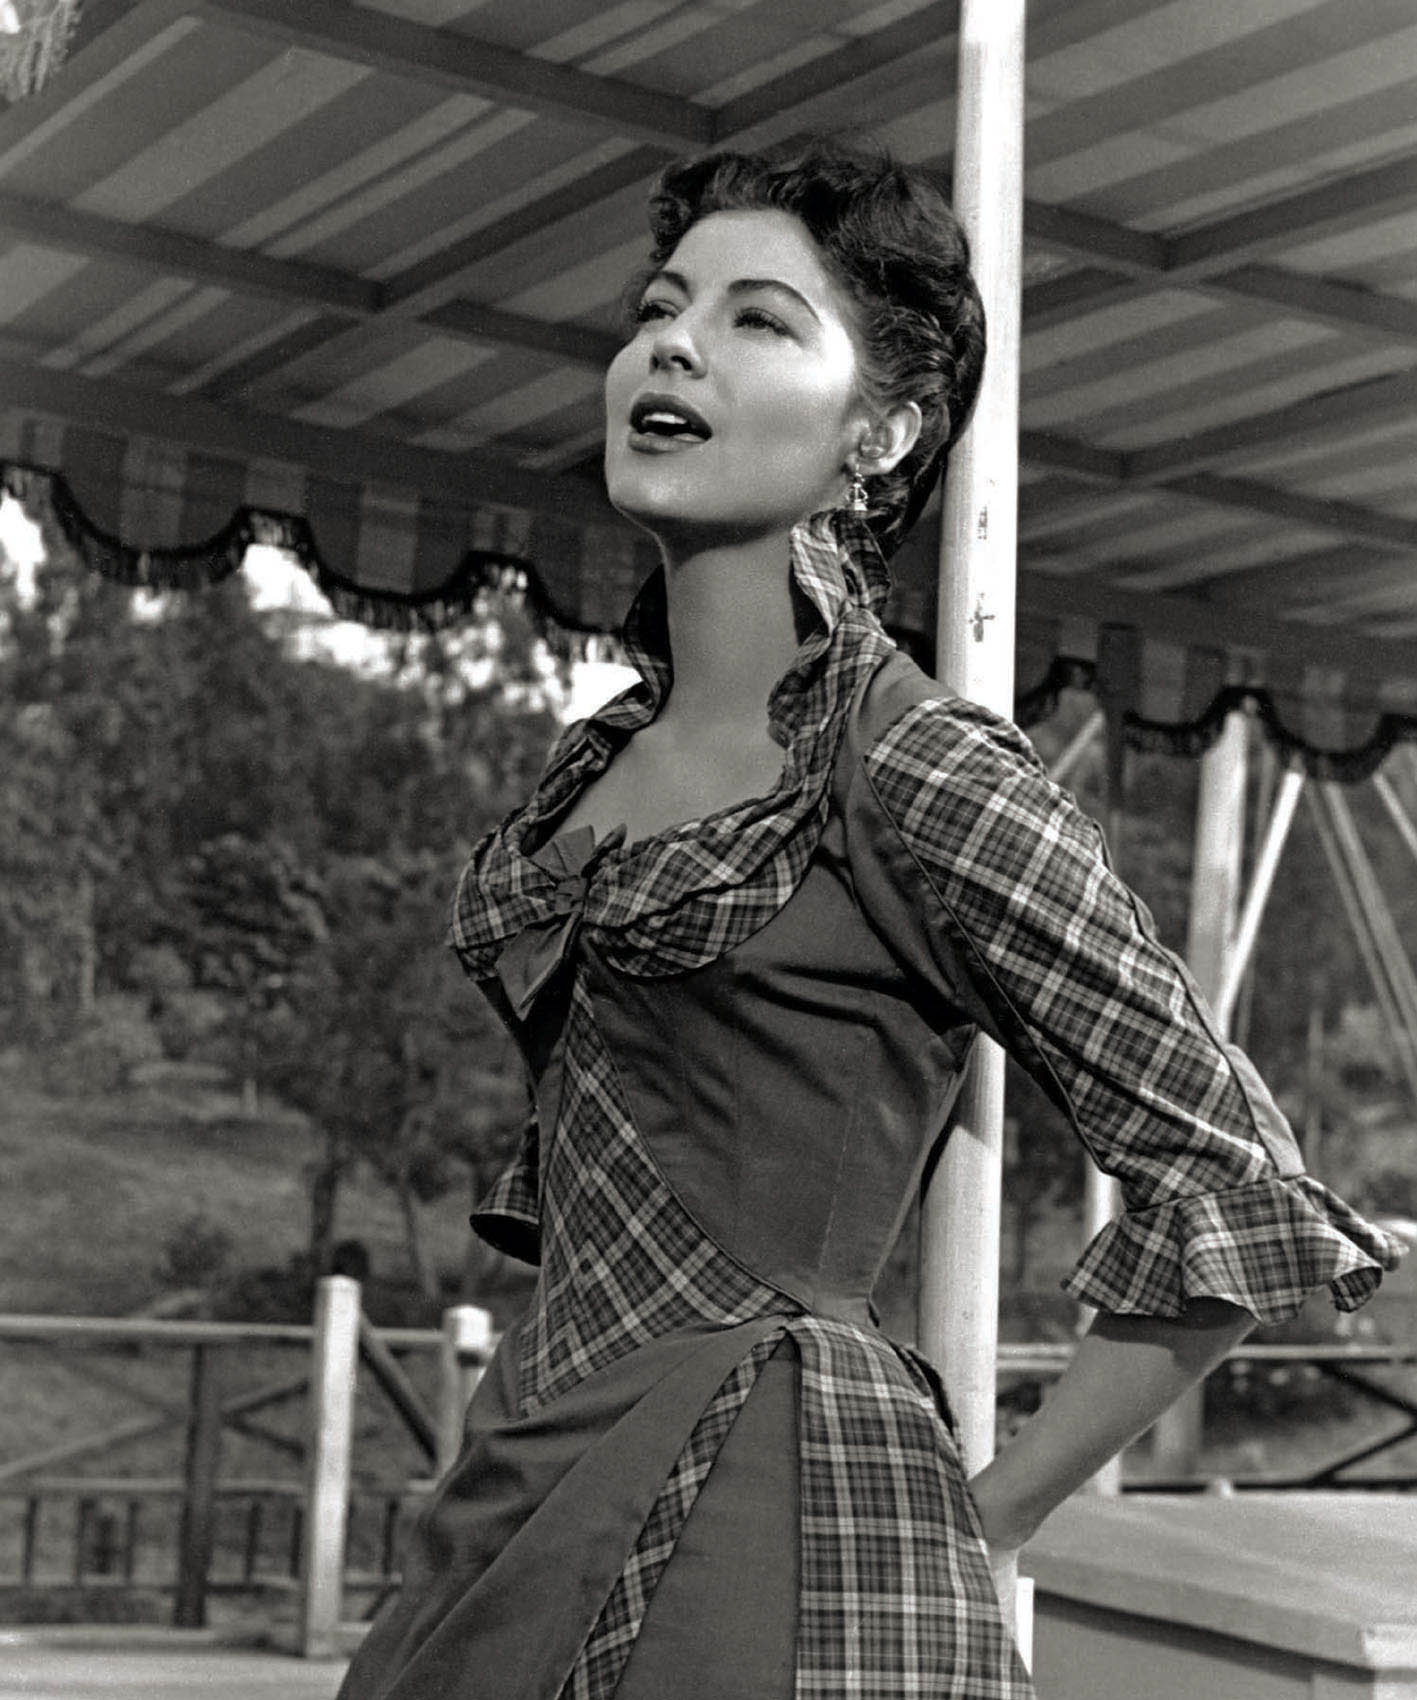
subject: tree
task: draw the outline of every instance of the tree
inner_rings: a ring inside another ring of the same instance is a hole
[[[0,933],[11,947],[5,955],[18,966],[3,988],[18,1031],[34,1040],[50,1039],[70,1030],[92,1011],[97,973],[97,892],[120,864],[129,821],[109,806],[110,754],[120,739],[125,711],[124,686],[132,656],[125,592],[44,565],[36,572],[33,595],[21,597],[13,574],[0,575],[0,755],[4,809],[0,811]]]
[[[437,1297],[438,1281],[423,1248],[418,1207],[448,1190],[459,1168],[477,1168],[507,1149],[526,1107],[520,1063],[464,985],[449,954],[439,948],[447,911],[446,880],[438,860],[405,858],[346,858],[329,868],[326,933],[311,971],[299,977],[266,1026],[260,1054],[263,1076],[287,1101],[306,1111],[322,1134],[322,1151],[312,1171],[311,1254],[317,1268],[326,1268],[334,1241],[339,1188],[357,1164],[364,1163],[390,1187],[399,1203],[411,1269],[426,1297]]]
[[[79,1021],[95,987],[148,990],[153,953],[176,952],[197,988],[226,1000],[225,1055],[243,1078],[264,1080],[315,1116],[324,1153],[312,1172],[312,1240],[325,1260],[342,1178],[361,1162],[385,1179],[398,1197],[417,1264],[419,1206],[489,1159],[523,1110],[519,1073],[441,946],[454,880],[468,844],[530,788],[554,727],[544,655],[522,613],[491,602],[458,632],[406,637],[386,678],[297,654],[280,622],[255,612],[239,575],[218,587],[145,599],[86,570],[51,524],[32,596],[20,597],[11,575],[0,575],[0,995],[14,1032],[41,1039]]]
[[[230,831],[204,845],[183,861],[176,883],[177,904],[168,926],[198,989],[223,992],[231,1005],[224,1035],[225,1060],[243,1084],[252,1108],[272,1011],[287,1000],[327,935],[321,878],[302,863],[289,846],[272,837],[254,840]]]

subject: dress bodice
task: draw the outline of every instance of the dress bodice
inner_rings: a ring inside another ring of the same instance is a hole
[[[940,1130],[972,1030],[963,1011],[927,1004],[862,914],[854,893],[841,820],[829,820],[799,888],[766,925],[706,965],[674,976],[647,978],[621,975],[586,941],[579,948],[584,988],[639,1135],[672,1191],[706,1234],[752,1273],[816,1312],[866,1323],[870,1291],[900,1224],[931,1136]],[[557,1123],[562,1061],[558,1038],[566,1007],[551,986],[516,1029],[536,1073],[539,1122],[544,1131]]]

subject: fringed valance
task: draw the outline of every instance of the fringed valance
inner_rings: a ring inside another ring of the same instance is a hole
[[[1240,710],[1253,716],[1285,765],[1298,766],[1314,780],[1353,784],[1371,777],[1399,742],[1417,743],[1417,715],[1388,711],[1379,715],[1368,738],[1344,748],[1320,746],[1285,725],[1271,691],[1255,685],[1229,685],[1221,687],[1196,717],[1164,722],[1126,709],[1121,716],[1121,739],[1132,750],[1197,758],[1218,742],[1229,714]],[[1052,661],[1043,679],[1015,696],[1015,719],[1024,729],[1042,721],[1056,711],[1063,691],[1073,689],[1100,694],[1098,664],[1091,660],[1059,656]]]
[[[0,0],[0,94],[11,103],[39,90],[64,61],[77,22],[80,5],[79,0]]]
[[[509,596],[525,608],[541,632],[556,649],[576,649],[576,640],[598,635],[600,628],[584,623],[554,599],[529,563],[518,556],[493,549],[468,549],[447,581],[425,589],[371,589],[342,574],[324,558],[308,521],[300,515],[240,506],[221,530],[197,543],[145,548],[130,545],[93,523],[78,502],[63,474],[7,461],[3,465],[3,488],[31,512],[44,503],[73,551],[88,568],[115,582],[152,590],[193,590],[219,583],[240,569],[248,548],[256,544],[282,550],[299,562],[339,617],[384,630],[441,629],[467,620],[488,591]]]
[[[338,616],[383,629],[434,630],[464,622],[490,593],[512,596],[523,604],[549,643],[561,653],[583,653],[609,630],[657,558],[652,547],[609,514],[603,523],[449,498],[437,500],[401,489],[314,476],[294,467],[201,455],[158,442],[33,422],[24,432],[8,431],[12,443],[31,452],[0,458],[4,487],[38,520],[49,519],[87,567],[117,582],[159,590],[198,588],[220,582],[239,569],[248,547],[259,543],[284,550],[307,572]]]
[[[138,546],[92,518],[62,471],[17,460],[0,460],[2,486],[37,519],[47,513],[88,568],[116,582],[153,589],[194,589],[219,582],[239,570],[248,548],[256,543],[283,549],[300,563],[339,616],[382,629],[440,629],[472,616],[488,593],[509,597],[524,608],[551,646],[561,654],[611,653],[617,618],[652,559],[648,546],[636,547],[609,526],[552,526],[532,515],[486,507],[403,513],[400,535],[373,510],[369,492],[354,486],[310,490],[312,513],[240,503],[219,528],[197,541]],[[1119,741],[1132,749],[1197,757],[1217,742],[1228,714],[1240,709],[1253,715],[1284,762],[1301,766],[1311,778],[1351,783],[1370,777],[1399,742],[1417,742],[1417,713],[1382,711],[1356,743],[1323,742],[1296,730],[1284,720],[1274,690],[1258,684],[1222,684],[1209,689],[1198,712],[1168,719],[1139,712],[1141,657],[1137,635],[1108,627],[1097,660],[1051,652],[1038,681],[1015,695],[1015,719],[1025,728],[1049,718],[1066,690],[1090,691],[1108,707]],[[353,559],[366,563],[382,544],[381,582],[334,567],[316,535],[326,524],[341,538]],[[906,584],[893,600],[897,634],[919,653],[927,646],[909,624],[921,587]],[[442,576],[427,572],[430,523],[439,546],[431,555]],[[395,582],[390,562],[403,562],[405,582]]]

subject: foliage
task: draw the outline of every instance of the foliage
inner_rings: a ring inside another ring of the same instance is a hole
[[[286,1101],[306,1111],[324,1135],[324,1149],[312,1178],[312,1247],[319,1268],[328,1264],[335,1229],[334,1196],[342,1179],[360,1162],[372,1168],[393,1190],[404,1213],[411,1262],[425,1291],[433,1292],[436,1278],[421,1257],[416,1208],[452,1185],[455,1164],[479,1168],[506,1149],[524,1108],[524,1094],[509,1046],[457,977],[451,956],[428,948],[446,927],[447,882],[440,862],[407,854],[382,860],[349,856],[332,863],[328,874],[328,931],[310,970],[271,1014],[259,1043],[261,1079]]]
[[[202,1210],[184,1218],[171,1231],[163,1247],[163,1257],[157,1271],[159,1279],[166,1285],[178,1288],[208,1285],[224,1273],[234,1248],[231,1234]]]
[[[129,994],[108,992],[97,997],[87,1019],[56,1042],[44,1047],[40,1075],[55,1095],[81,1097],[111,1092],[127,1084],[135,1069],[162,1056],[160,1035],[147,1015],[142,1000]]]
[[[433,1286],[417,1227],[420,1205],[492,1165],[524,1110],[519,1063],[473,1012],[476,1002],[441,947],[453,883],[468,844],[530,787],[555,724],[534,635],[522,617],[490,607],[462,632],[403,639],[382,677],[301,652],[283,619],[256,613],[239,578],[211,591],[147,601],[83,571],[53,537],[29,599],[0,571],[0,1017],[30,1045],[95,1046],[95,1008],[128,992],[171,1054],[224,1062],[236,1077],[261,1083],[315,1117],[323,1155],[311,1177],[313,1261],[327,1259],[341,1182],[359,1165],[379,1175],[396,1195],[423,1286]]]

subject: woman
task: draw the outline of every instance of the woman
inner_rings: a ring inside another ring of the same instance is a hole
[[[630,339],[607,374],[606,480],[615,507],[658,539],[665,564],[636,599],[624,639],[643,681],[561,739],[533,798],[477,847],[459,889],[452,941],[523,1047],[536,1091],[539,1129],[473,1220],[491,1243],[541,1266],[529,1314],[507,1333],[469,1411],[466,1451],[418,1528],[401,1596],[374,1627],[342,1690],[348,1699],[782,1700],[839,1694],[1005,1700],[1031,1692],[991,1590],[989,1558],[1018,1546],[1056,1505],[1261,1319],[1290,1315],[1318,1283],[1349,1309],[1371,1293],[1396,1248],[1301,1172],[1289,1130],[1244,1057],[1224,1046],[1186,971],[1156,943],[1146,911],[1106,870],[1101,842],[1008,723],[943,691],[896,652],[879,625],[888,550],[920,509],[968,412],[983,359],[983,318],[959,228],[929,183],[883,160],[822,148],[792,161],[720,153],[669,170],[652,204],[654,248]],[[1128,1212],[1090,1247],[1068,1287],[1101,1314],[1042,1413],[966,1489],[942,1391],[925,1361],[874,1330],[869,1295],[980,1027],[1003,1041],[1065,1110],[1094,1158],[1122,1180]]]

